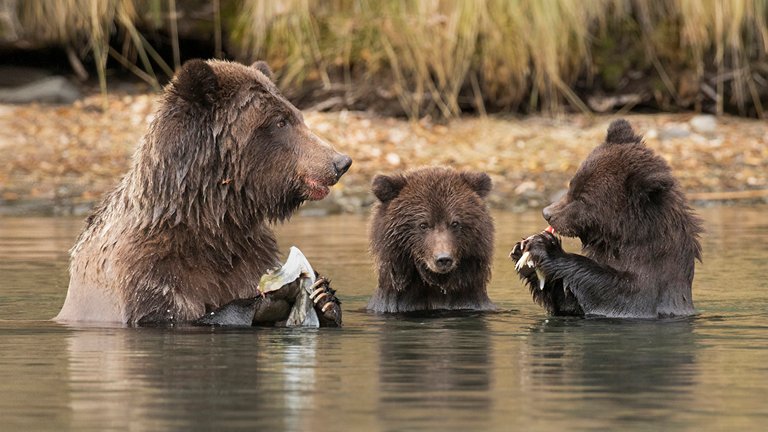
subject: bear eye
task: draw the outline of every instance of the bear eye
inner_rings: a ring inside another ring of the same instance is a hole
[[[419,227],[421,230],[425,230],[429,227],[427,223],[421,223],[420,222]]]
[[[461,223],[458,221],[452,221],[450,225],[452,228],[457,229],[461,228]]]
[[[278,128],[282,128],[286,126],[287,124],[286,120],[281,118],[277,121],[276,126]]]

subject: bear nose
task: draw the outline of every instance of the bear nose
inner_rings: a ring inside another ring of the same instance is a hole
[[[436,266],[440,269],[446,269],[450,268],[453,264],[453,258],[448,254],[440,254],[436,256],[435,262]]]
[[[551,206],[552,205],[545,207],[542,212],[544,219],[548,222],[549,222],[551,217],[552,217],[552,211]]]
[[[333,165],[336,173],[336,178],[339,179],[343,174],[347,172],[352,163],[352,159],[346,155],[341,155],[336,157],[333,161]]]

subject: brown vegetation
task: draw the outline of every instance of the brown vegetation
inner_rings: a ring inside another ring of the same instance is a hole
[[[245,61],[266,58],[277,72],[283,89],[297,100],[330,108],[366,109],[387,100],[386,113],[396,109],[410,116],[452,117],[462,112],[510,111],[625,111],[640,106],[658,109],[683,109],[764,117],[768,93],[768,4],[755,0],[712,1],[682,0],[627,1],[623,0],[509,2],[504,0],[453,1],[391,1],[347,0],[308,2],[304,0],[265,0],[185,2],[183,10],[174,3],[157,0],[61,1],[30,0],[16,3],[17,15],[0,35],[0,40],[61,44],[69,48],[75,66],[78,58],[94,62],[104,89],[106,59],[111,58],[152,84],[172,74],[170,65],[179,66],[181,37],[208,40],[211,56],[227,55]],[[164,60],[157,52],[163,44],[171,51]]]
[[[370,181],[374,175],[424,165],[445,165],[488,172],[495,183],[489,199],[491,207],[507,209],[541,208],[565,187],[581,161],[605,136],[605,130],[612,117],[572,115],[551,118],[536,116],[520,119],[506,117],[460,118],[439,125],[426,120],[413,122],[363,113],[342,111],[335,113],[304,112],[308,126],[356,161],[351,169],[323,202],[323,210],[356,212],[371,204]],[[71,106],[0,106],[0,205],[4,212],[83,213],[127,171],[130,158],[156,108],[155,95],[130,95],[110,93],[108,111],[103,111],[101,96],[93,95]],[[668,161],[684,189],[692,198],[705,200],[726,198],[765,202],[768,185],[768,131],[764,122],[726,116],[710,119],[709,129],[701,127],[692,113],[628,116],[637,133],[644,135],[647,143]],[[747,196],[726,195],[740,190]],[[714,192],[719,195],[698,195]]]

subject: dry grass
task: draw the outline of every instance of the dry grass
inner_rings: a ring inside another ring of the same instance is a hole
[[[483,112],[487,103],[499,109],[559,111],[566,105],[581,111],[590,111],[574,90],[576,80],[604,75],[606,59],[596,58],[596,41],[608,41],[616,58],[638,50],[642,56],[626,60],[627,64],[644,66],[659,79],[658,98],[667,98],[685,106],[688,86],[712,98],[720,114],[726,105],[764,117],[763,103],[768,93],[768,2],[764,0],[533,0],[427,0],[417,1],[395,0],[244,0],[237,2],[222,0],[214,4],[230,14],[216,14],[222,21],[215,26],[229,36],[229,47],[243,60],[266,58],[278,73],[283,87],[298,87],[309,78],[329,86],[340,76],[348,83],[381,83],[396,95],[405,112],[414,117],[431,114],[447,117],[458,115],[464,105]],[[19,3],[20,22],[25,32],[41,39],[56,40],[92,54],[104,80],[103,66],[109,54],[120,61],[141,77],[156,84],[155,64],[169,75],[170,69],[137,30],[145,26],[161,27],[173,35],[175,1],[145,0],[28,0]],[[109,34],[120,32],[126,42],[120,52],[108,46]],[[623,47],[640,45],[640,49],[623,52]],[[624,64],[618,75],[629,73]]]

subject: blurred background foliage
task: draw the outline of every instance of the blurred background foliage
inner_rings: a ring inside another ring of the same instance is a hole
[[[416,1],[394,0],[213,0],[0,0],[0,48],[4,56],[53,47],[65,53],[70,70],[84,81],[93,72],[105,92],[110,68],[126,70],[158,89],[184,60],[191,57],[219,57],[247,62],[265,58],[276,73],[279,84],[295,103],[318,110],[369,109],[386,114],[419,117],[449,118],[464,112],[620,112],[632,110],[698,111],[764,117],[768,95],[768,0],[430,0]]]

